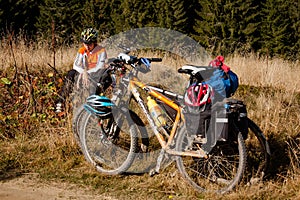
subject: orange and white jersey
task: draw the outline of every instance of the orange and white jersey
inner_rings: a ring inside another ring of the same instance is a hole
[[[74,60],[73,69],[74,69],[80,73],[82,73],[83,72],[85,67],[87,67],[87,72],[90,73],[95,72],[104,67],[105,62],[107,58],[107,54],[105,48],[101,46],[97,45],[93,50],[89,52],[85,47],[82,47],[78,50],[75,61]]]

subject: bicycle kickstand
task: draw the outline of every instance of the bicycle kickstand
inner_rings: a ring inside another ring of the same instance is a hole
[[[159,174],[160,169],[161,165],[162,162],[165,154],[165,150],[163,149],[161,149],[160,153],[157,159],[156,167],[155,168],[150,170],[149,174],[151,177],[157,174]]]

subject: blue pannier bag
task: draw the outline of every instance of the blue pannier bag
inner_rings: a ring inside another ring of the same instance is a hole
[[[204,81],[211,86],[215,91],[216,92],[224,98],[227,98],[232,96],[236,91],[239,85],[239,80],[237,75],[233,72],[231,70],[226,73],[221,69],[216,69],[213,73],[213,74],[208,80]]]
[[[224,79],[223,77],[223,81],[225,85],[226,91],[226,97],[230,97],[231,96],[235,93],[238,88],[239,84],[239,80],[237,75],[233,72],[231,70],[227,72],[227,79]]]

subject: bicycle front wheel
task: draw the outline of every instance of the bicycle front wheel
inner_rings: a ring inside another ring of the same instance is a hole
[[[137,127],[132,121],[129,115],[121,113],[117,116],[113,116],[109,118],[105,119],[100,119],[96,116],[89,113],[87,117],[80,133],[80,138],[82,146],[82,150],[87,161],[94,165],[99,172],[110,175],[114,175],[119,174],[125,172],[130,167],[134,160],[138,147],[138,142]]]
[[[87,114],[87,111],[85,110],[83,105],[82,105],[76,109],[73,113],[72,122],[72,129],[75,140],[78,145],[81,146],[79,133],[80,131],[80,127],[84,126],[83,125],[83,123]]]
[[[176,160],[178,169],[181,174],[185,180],[197,190],[201,192],[206,192],[223,193],[227,192],[231,190],[241,181],[246,165],[246,149],[244,140],[241,133],[238,133],[237,140],[235,141],[218,141],[217,143],[208,154],[208,158],[200,158],[188,156],[178,156]],[[177,151],[194,151],[199,148],[199,144],[194,143],[191,138],[188,136],[187,132],[184,128],[180,130],[177,141],[176,146]]]

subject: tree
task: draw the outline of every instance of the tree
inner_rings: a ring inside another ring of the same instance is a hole
[[[108,36],[108,35],[115,34],[115,27],[113,19],[114,13],[120,14],[118,9],[122,1],[118,0],[113,0],[109,1],[103,0],[92,0],[90,1],[86,1],[83,8],[83,12],[81,14],[82,21],[82,25],[86,27],[93,27],[99,30],[100,34]]]
[[[184,33],[188,34],[190,30],[189,31],[188,25],[190,24],[188,18],[189,20],[187,13],[187,8],[191,8],[187,5],[190,5],[190,2],[178,0],[158,0],[156,4],[157,15],[158,25],[161,27],[178,31],[182,33]]]
[[[300,2],[297,0],[295,0],[290,3],[292,4],[290,8],[289,7],[290,12],[291,26],[292,31],[290,32],[291,40],[292,44],[288,46],[292,47],[290,48],[291,54],[289,55],[297,59],[298,58],[299,60],[300,54],[300,11]]]
[[[267,0],[263,5],[262,11],[264,16],[262,23],[261,30],[261,48],[260,52],[269,56],[283,55],[288,47],[289,40],[288,36],[291,29],[291,25],[289,15],[289,2],[282,0]]]
[[[113,16],[112,18],[114,22],[116,33],[123,32],[121,31],[126,31],[133,28],[140,28],[150,26],[155,26],[155,15],[154,6],[155,2],[151,1],[135,0],[122,0],[119,8],[113,12]]]
[[[197,10],[197,16],[194,27],[195,34],[193,36],[200,44],[209,49],[210,49],[213,54],[226,54],[231,53],[239,49],[244,48],[244,45],[249,44],[251,49],[256,41],[255,36],[259,31],[258,27],[260,18],[258,2],[250,0],[226,0],[216,0],[212,1],[208,0],[199,0],[200,10]]]
[[[0,32],[4,32],[8,31],[13,32],[16,34],[20,32],[20,31],[27,35],[32,35],[35,33],[36,29],[34,25],[36,18],[39,14],[39,8],[38,10],[39,1],[29,0],[0,0],[0,4],[3,9],[0,10]]]
[[[35,25],[38,31],[38,35],[43,38],[50,42],[52,39],[53,34],[52,29],[53,24],[55,28],[54,32],[56,36],[56,41],[58,45],[61,44],[70,43],[74,41],[74,35],[76,39],[76,36],[82,29],[80,13],[84,10],[82,10],[82,1],[78,0],[71,0],[67,1],[61,0],[44,0],[43,4],[39,6],[40,11],[40,15],[36,24]]]

